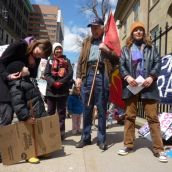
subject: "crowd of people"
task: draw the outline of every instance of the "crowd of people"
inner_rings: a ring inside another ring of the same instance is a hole
[[[126,42],[126,44],[122,49],[120,58],[110,49],[102,41],[104,33],[104,23],[102,19],[98,18],[94,18],[88,25],[91,29],[92,35],[87,37],[83,42],[77,68],[75,82],[73,85],[73,70],[69,59],[63,53],[63,48],[61,44],[57,42],[52,44],[49,40],[37,40],[31,37],[16,42],[8,46],[0,58],[0,88],[1,92],[0,101],[0,125],[4,126],[12,123],[14,111],[19,120],[31,124],[35,124],[35,118],[39,118],[44,116],[58,114],[61,134],[61,139],[65,140],[65,128],[66,108],[72,117],[72,134],[81,134],[81,140],[76,144],[76,148],[80,148],[92,144],[91,139],[92,116],[94,108],[96,105],[98,116],[97,141],[97,145],[101,150],[105,150],[109,147],[106,141],[106,117],[109,100],[109,86],[111,83],[111,76],[115,66],[119,65],[121,77],[123,81],[123,94],[121,95],[126,104],[124,130],[124,147],[117,152],[120,155],[126,155],[132,151],[134,147],[135,133],[135,122],[137,111],[137,104],[138,100],[142,100],[149,125],[151,133],[154,155],[158,157],[160,162],[167,162],[167,158],[164,152],[163,144],[160,131],[160,125],[157,112],[157,104],[159,100],[159,95],[156,81],[159,73],[160,63],[160,58],[156,49],[147,35],[144,24],[140,22],[134,22],[131,27],[130,35]],[[35,79],[37,75],[38,66],[41,58],[47,59],[47,62],[44,74],[44,78],[47,82],[46,94],[44,100],[39,90]],[[142,85],[145,88],[135,95],[128,90],[128,85],[134,88],[138,86],[136,79],[139,75],[145,79]],[[32,163],[39,163],[39,157],[31,157],[28,161]],[[83,117],[83,127],[81,131],[81,114]],[[31,106],[35,111],[35,117],[31,113]],[[48,110],[45,110],[45,103],[47,104]]]

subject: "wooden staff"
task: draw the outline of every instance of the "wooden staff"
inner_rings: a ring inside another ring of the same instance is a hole
[[[99,64],[100,60],[100,49],[99,52],[99,57],[97,61],[94,75],[93,80],[91,87],[91,88],[88,101],[87,106],[89,106],[91,101],[92,96],[94,88],[96,76]]]
[[[36,137],[35,128],[35,124],[32,124],[33,140],[35,152],[35,156],[37,157],[37,150]],[[32,101],[30,99],[29,103],[30,109],[31,114],[30,112],[32,118],[35,118],[35,115],[34,110],[32,105]]]

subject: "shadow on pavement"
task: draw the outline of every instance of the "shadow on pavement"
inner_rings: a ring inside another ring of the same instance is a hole
[[[56,158],[63,157],[71,155],[72,154],[66,154],[66,152],[64,150],[64,146],[62,146],[62,149],[56,151],[49,154],[45,156],[40,156],[40,160],[43,161],[43,160],[52,159]]]
[[[151,150],[152,152],[152,142],[149,140],[143,137],[138,137],[140,138],[136,138],[134,148],[136,150],[140,149],[145,147]]]

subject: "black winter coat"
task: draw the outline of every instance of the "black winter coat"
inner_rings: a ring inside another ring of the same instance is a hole
[[[73,69],[71,65],[70,60],[64,56],[63,57],[66,61],[67,59],[68,67],[67,74],[62,78],[60,78],[56,76],[52,76],[52,72],[51,74],[53,60],[52,58],[48,60],[45,70],[44,74],[46,81],[47,79],[47,83],[46,96],[49,97],[59,97],[68,96],[69,94],[69,89],[71,85],[72,80],[73,81],[72,77],[73,79]],[[62,83],[63,85],[59,88],[58,89],[51,86],[54,82],[58,81]]]
[[[44,103],[42,99],[41,94],[37,86],[37,84],[35,80],[32,80],[28,77],[24,77],[23,79],[17,80],[9,81],[10,91],[11,100],[14,111],[16,114],[19,120],[20,121],[24,121],[31,117],[31,113],[30,109],[31,109],[30,105],[30,101],[31,101],[33,109],[34,109],[35,118],[39,118],[47,115],[46,111],[45,110]]]
[[[144,71],[144,76],[142,77],[146,78],[150,76],[152,76],[155,78],[151,86],[142,90],[140,93],[141,93],[141,98],[144,99],[150,99],[159,100],[159,93],[157,85],[156,78],[158,78],[160,72],[161,60],[159,55],[155,47],[154,46],[150,47],[145,46],[144,50],[143,51]],[[125,46],[122,50],[122,54],[120,60],[120,72],[122,77],[125,78],[125,76],[129,75],[133,77],[134,79],[134,73],[133,69],[132,60],[131,54],[129,49]],[[133,96],[133,94],[129,91],[127,87],[125,87],[129,84],[124,80],[123,81],[123,92],[122,97],[123,99],[127,99]]]
[[[36,63],[35,67],[31,68],[28,66],[28,60],[27,49],[28,45],[26,41],[22,40],[17,42],[16,42],[8,46],[7,48],[3,53],[0,58],[0,89],[1,91],[0,102],[10,102],[9,90],[7,84],[7,76],[9,75],[7,71],[6,70],[7,64],[8,66],[11,62],[18,61],[22,61],[28,67],[29,67],[30,75],[31,77],[35,78],[37,74],[38,64],[39,66],[40,59],[36,59]]]

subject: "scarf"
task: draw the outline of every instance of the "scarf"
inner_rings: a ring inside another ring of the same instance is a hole
[[[51,72],[53,76],[56,76],[61,78],[65,76],[68,70],[68,65],[67,60],[66,60],[62,57],[64,56],[56,58],[54,55],[53,59],[52,68]]]
[[[134,43],[131,47],[131,53],[132,61],[134,72],[134,74],[136,78],[140,75],[143,76],[144,74],[144,72],[143,67],[144,69],[143,62],[143,50],[145,45],[143,44],[141,44],[141,48],[139,50],[139,46],[138,48],[137,44]]]

